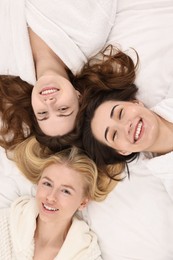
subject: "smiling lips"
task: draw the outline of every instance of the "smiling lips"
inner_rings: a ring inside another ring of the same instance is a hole
[[[43,203],[44,210],[45,209],[49,211],[53,211],[54,212],[59,210],[59,209],[48,206],[47,205]]]
[[[136,128],[134,135],[134,140],[135,142],[138,141],[142,130],[143,124],[142,120],[140,120],[137,125]]]
[[[45,88],[47,89],[43,89],[40,93],[42,95],[47,95],[55,93],[59,91],[59,89],[55,88]]]

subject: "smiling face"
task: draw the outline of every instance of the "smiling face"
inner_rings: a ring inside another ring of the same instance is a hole
[[[43,76],[39,78],[34,87],[32,93],[32,105],[34,113],[38,122],[38,124],[41,129],[45,134],[50,136],[63,135],[73,130],[77,113],[79,109],[79,92],[71,85],[70,81],[61,76],[57,75],[49,75],[47,76]]]
[[[79,209],[81,209],[87,205],[88,199],[84,195],[84,181],[81,174],[74,170],[69,168],[65,165],[57,164],[53,164],[44,169],[44,170],[38,184],[37,189],[36,197],[38,205],[39,211],[39,218],[43,221],[48,222],[70,221],[75,212]]]
[[[96,110],[93,118],[91,122],[91,127],[93,134],[97,140],[117,150],[120,154],[124,155],[128,155],[133,152],[152,151],[155,144],[159,135],[159,123],[158,116],[148,109],[140,102],[134,102],[112,101],[106,101],[99,106]]]

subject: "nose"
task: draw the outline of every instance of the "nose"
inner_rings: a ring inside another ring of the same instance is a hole
[[[54,97],[45,97],[44,100],[45,103],[50,104],[54,104],[56,102],[56,98]]]
[[[51,203],[56,202],[57,198],[56,195],[56,191],[53,190],[49,192],[46,197],[46,200]]]
[[[130,121],[126,121],[126,122],[122,120],[123,121],[119,121],[116,125],[117,130],[119,130],[122,134],[123,132],[127,134],[127,135],[130,134],[132,127],[132,122]]]

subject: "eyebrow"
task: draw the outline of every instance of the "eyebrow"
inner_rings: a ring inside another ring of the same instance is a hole
[[[43,178],[42,176],[42,179],[46,179],[51,182],[53,181],[48,177],[44,176]]]
[[[75,188],[71,187],[73,186],[67,185],[61,185],[65,188],[68,188],[74,191],[75,192],[76,192]]]
[[[75,188],[73,188],[72,186],[68,185],[64,185],[66,184],[62,185],[62,187],[71,189],[72,190],[76,192]],[[53,183],[53,182],[49,177],[45,176],[41,178],[43,179],[41,180],[45,179]]]
[[[118,105],[118,104],[114,106],[113,107],[111,110],[110,115],[110,117],[111,119],[114,113],[115,108],[120,105]],[[106,141],[109,141],[107,140],[107,136],[109,129],[109,127],[107,127],[105,131],[104,138],[105,136]]]
[[[74,111],[72,111],[72,112],[66,115],[65,114],[61,114],[56,117],[67,117],[73,114]],[[42,119],[37,119],[37,121],[43,121],[48,119],[50,117],[46,117]]]

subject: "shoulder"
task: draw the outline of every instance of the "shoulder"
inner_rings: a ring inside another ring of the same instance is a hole
[[[10,208],[2,208],[4,209],[0,209],[0,230],[2,227],[1,223],[2,224],[4,222],[8,222],[9,218],[10,210]]]
[[[76,216],[74,216],[72,224],[74,229],[75,228],[79,233],[79,238],[78,243],[79,247],[83,248],[83,260],[101,260],[101,251],[99,246],[97,237],[95,233],[91,230],[89,226],[84,220],[79,218]]]

